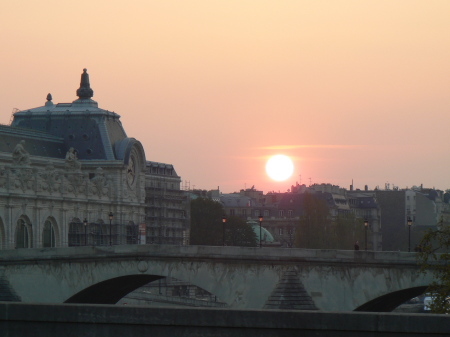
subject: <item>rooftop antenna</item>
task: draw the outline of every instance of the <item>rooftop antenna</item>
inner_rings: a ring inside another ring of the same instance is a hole
[[[310,183],[310,187],[311,185],[311,176],[309,179]]]

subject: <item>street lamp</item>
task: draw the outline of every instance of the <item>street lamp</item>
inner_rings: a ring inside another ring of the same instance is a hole
[[[87,244],[87,224],[88,222],[86,218],[83,220],[83,222],[85,230],[85,247]]]
[[[223,216],[222,220],[223,224],[223,246],[225,246],[225,225],[227,220],[226,216]]]
[[[110,246],[112,246],[112,225],[113,213],[111,212],[109,213],[110,229]]]
[[[367,233],[369,221],[366,219],[364,220],[365,232],[365,251],[367,251]]]
[[[408,232],[408,252],[410,252],[410,245],[411,231],[412,221],[410,217],[407,218]]]
[[[260,233],[259,240],[259,242],[260,240],[259,245],[261,249],[261,237],[262,239],[261,230],[262,223],[263,219],[263,217],[261,214],[259,217]]]
[[[292,248],[293,242],[292,237],[293,231],[293,227],[291,223],[288,228],[289,239],[288,246],[290,248]]]

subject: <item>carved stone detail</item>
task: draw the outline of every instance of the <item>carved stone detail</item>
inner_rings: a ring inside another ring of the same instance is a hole
[[[73,193],[76,197],[80,194],[86,194],[86,189],[87,175],[81,172],[73,172],[65,175],[65,188],[63,193]]]
[[[32,189],[33,185],[33,172],[31,168],[19,168],[14,171],[13,176],[14,182],[13,186],[18,189],[21,189],[24,194],[27,190],[28,190]]]
[[[65,161],[65,163],[66,169],[73,170],[80,170],[81,166],[81,164],[78,160],[76,153],[76,152],[73,147],[71,147],[66,154]]]
[[[30,163],[30,157],[28,152],[24,149],[25,140],[21,140],[15,147],[12,153],[13,163],[15,165],[21,165],[28,166]]]
[[[0,188],[2,188],[6,186],[6,184],[8,177],[8,172],[5,168],[4,166],[0,166]]]
[[[109,196],[110,188],[110,183],[108,179],[106,177],[104,173],[102,168],[98,167],[95,172],[95,176],[91,179],[91,184],[90,193],[99,197],[105,196]]]
[[[48,164],[45,169],[38,172],[38,176],[37,189],[38,192],[42,191],[47,192],[51,194],[59,190],[61,183],[62,176],[59,170],[56,170],[53,165]]]

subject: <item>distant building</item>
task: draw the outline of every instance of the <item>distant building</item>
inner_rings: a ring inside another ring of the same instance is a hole
[[[258,191],[253,187],[249,189],[242,190],[238,193],[222,194],[220,196],[220,201],[223,206],[227,216],[238,216],[245,220],[253,227],[256,222],[259,228],[259,216],[263,216],[263,221],[262,226],[264,229],[261,236],[261,241],[262,245],[278,246],[283,245],[274,237],[271,226],[276,215],[277,207],[266,203],[267,198],[262,191]],[[257,241],[259,245],[259,229],[255,231],[257,237]]]
[[[435,228],[442,219],[446,218],[449,213],[449,203],[444,200],[444,192],[433,189],[425,189],[421,186],[410,189],[395,189],[375,190],[374,192],[381,209],[381,216],[383,243],[383,250],[389,250],[393,251],[402,250],[408,250],[409,236],[411,233],[411,244],[413,247],[418,244],[423,236],[425,230],[429,228]],[[411,228],[407,228],[408,217],[412,220]]]
[[[181,179],[176,172],[172,165],[153,162],[146,162],[146,185],[145,189],[146,193],[146,220],[148,233],[147,236],[147,243],[161,243],[183,245],[189,244],[189,224],[187,216],[187,196],[185,192],[180,189]]]
[[[379,251],[383,249],[383,237],[382,233],[381,206],[378,202],[375,193],[367,190],[363,191],[356,190],[356,191],[351,190],[347,192],[347,197],[350,208],[358,221],[361,227],[365,226],[365,221],[367,221],[368,227],[363,230],[368,232],[368,239],[367,246],[369,250]]]
[[[291,187],[289,192],[280,193],[270,192],[266,194],[253,188],[242,190],[238,193],[220,194],[220,200],[224,207],[226,214],[239,216],[248,221],[258,221],[259,214],[263,216],[262,224],[272,235],[275,243],[283,247],[292,247],[295,240],[295,234],[300,218],[304,212],[303,208],[305,193],[312,194],[325,202],[329,212],[329,222],[333,221],[336,217],[350,213],[354,215],[355,226],[359,226],[361,238],[359,239],[361,246],[365,246],[365,235],[367,235],[367,249],[376,251],[383,250],[387,251],[408,250],[409,237],[411,233],[411,245],[415,246],[420,240],[426,228],[433,228],[440,223],[450,225],[450,193],[432,189],[426,189],[421,186],[402,190],[395,188],[390,189],[388,184],[385,190],[375,189],[370,191],[366,185],[364,190],[354,189],[351,185],[349,190],[330,184],[315,184],[308,187],[304,185],[296,185]],[[408,216],[412,221],[411,229],[407,227]],[[366,230],[365,225],[366,219],[368,225]]]

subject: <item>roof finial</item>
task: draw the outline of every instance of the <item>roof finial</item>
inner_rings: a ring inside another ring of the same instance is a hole
[[[46,98],[47,99],[47,103],[46,101],[45,106],[50,107],[48,106],[52,106],[54,105],[52,101],[52,96],[49,92]]]
[[[89,99],[94,96],[93,95],[93,91],[90,87],[89,76],[87,73],[87,69],[85,68],[83,69],[83,73],[81,76],[80,88],[76,91],[77,96],[81,99]]]

